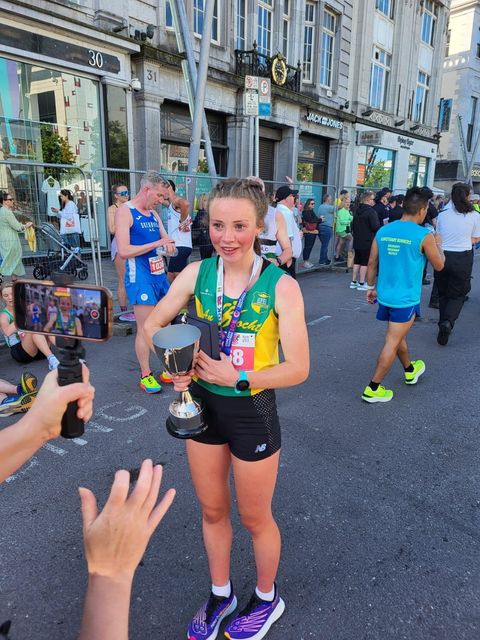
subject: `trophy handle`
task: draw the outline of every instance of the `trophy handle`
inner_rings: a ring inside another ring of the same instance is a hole
[[[187,404],[193,402],[193,399],[191,393],[189,389],[186,390],[181,392],[181,396],[182,402],[183,403]]]

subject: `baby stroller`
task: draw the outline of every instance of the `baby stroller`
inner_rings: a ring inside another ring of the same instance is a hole
[[[62,271],[73,275],[80,280],[86,280],[88,277],[88,269],[87,265],[81,258],[77,249],[73,249],[68,243],[66,243],[55,227],[51,223],[44,222],[40,226],[35,228],[44,236],[47,247],[47,255],[35,259],[34,263],[33,274],[34,278],[41,280],[49,278],[53,271]]]

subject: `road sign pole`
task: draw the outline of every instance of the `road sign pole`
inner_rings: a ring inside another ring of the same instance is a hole
[[[254,116],[255,139],[254,148],[255,150],[254,175],[259,177],[259,116]]]

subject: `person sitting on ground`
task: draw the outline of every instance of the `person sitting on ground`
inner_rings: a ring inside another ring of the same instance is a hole
[[[33,333],[24,333],[18,331],[14,321],[13,296],[12,284],[5,284],[2,288],[1,292],[5,307],[0,313],[0,328],[4,335],[5,342],[9,348],[12,358],[18,362],[23,364],[27,364],[35,360],[39,360],[47,358],[50,371],[58,366],[59,362],[51,350],[48,342],[45,336]]]
[[[0,417],[7,417],[17,413],[25,413],[30,407],[37,393],[37,380],[36,376],[29,372],[24,372],[21,377],[20,382],[16,385],[8,382],[0,378]]]

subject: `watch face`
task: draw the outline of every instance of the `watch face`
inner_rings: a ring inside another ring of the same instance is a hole
[[[249,389],[250,385],[248,380],[239,380],[236,384],[236,389],[239,391],[245,391]]]

